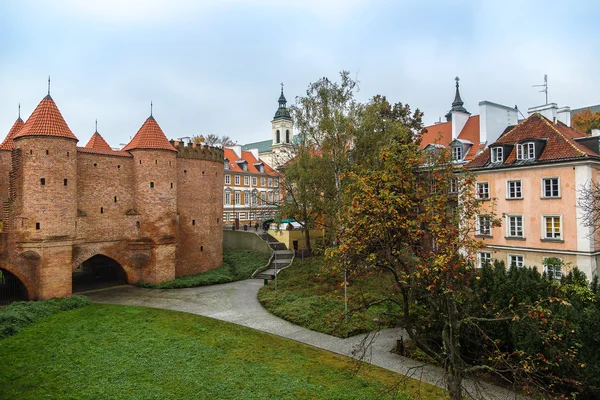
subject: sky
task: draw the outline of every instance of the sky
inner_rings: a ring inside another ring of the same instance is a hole
[[[271,120],[277,108],[282,81],[289,106],[322,76],[337,80],[340,71],[347,70],[359,81],[358,101],[366,102],[379,93],[392,102],[406,103],[425,112],[424,122],[429,125],[448,112],[454,97],[454,76],[460,76],[461,94],[466,110],[478,115],[478,103],[484,100],[525,109],[545,103],[544,94],[531,85],[543,83],[543,75],[548,74],[549,102],[574,108],[600,104],[600,32],[597,28],[600,1],[571,2],[547,0],[415,1],[393,0],[166,0],[0,0],[0,136],[5,136],[16,119],[19,102],[24,121],[47,93],[47,78],[51,75],[51,95],[83,147],[93,133],[98,119],[98,130],[113,148],[128,142],[149,115],[152,100],[153,114],[168,138],[178,138],[210,133],[229,136],[240,144],[271,139]]]

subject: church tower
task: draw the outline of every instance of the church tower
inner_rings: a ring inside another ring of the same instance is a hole
[[[279,106],[272,121],[272,154],[271,159],[273,168],[276,168],[289,160],[293,154],[293,121],[289,111],[286,106],[287,101],[283,92],[283,82],[281,85],[281,93],[278,100]]]

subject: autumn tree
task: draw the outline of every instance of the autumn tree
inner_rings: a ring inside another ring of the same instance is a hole
[[[495,374],[512,382],[518,379],[537,388],[567,379],[563,376],[555,377],[547,374],[557,362],[575,363],[577,348],[564,341],[565,325],[559,320],[548,318],[550,304],[558,299],[547,298],[527,304],[513,304],[509,307],[494,308],[474,283],[481,278],[475,267],[477,251],[482,245],[474,233],[500,225],[500,221],[494,213],[494,201],[482,202],[475,197],[475,179],[465,170],[458,175],[447,148],[422,153],[409,128],[397,126],[397,133],[379,150],[379,162],[350,171],[346,191],[351,201],[343,210],[341,222],[343,227],[338,237],[339,246],[328,251],[329,260],[338,268],[347,269],[350,279],[360,279],[377,274],[389,275],[393,282],[382,298],[369,301],[364,307],[385,303],[395,304],[400,311],[397,316],[414,345],[444,369],[451,398],[457,400],[465,397],[464,380],[474,374],[482,372]],[[496,333],[514,327],[519,320],[524,330],[536,335],[530,342],[541,343],[565,354],[564,359],[550,360],[532,346],[531,353],[505,344]]]
[[[572,121],[572,125],[578,130],[590,134],[592,129],[600,129],[600,111],[593,113],[588,109],[586,109],[581,112],[573,116]]]

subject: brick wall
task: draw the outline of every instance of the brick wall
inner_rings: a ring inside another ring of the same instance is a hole
[[[222,162],[197,159],[178,158],[177,172],[178,182],[179,239],[179,245],[177,253],[177,275],[188,275],[219,267],[222,262],[222,246],[223,224],[222,218],[223,208],[223,171]]]

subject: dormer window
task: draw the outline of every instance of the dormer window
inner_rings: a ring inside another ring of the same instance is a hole
[[[224,169],[227,170],[229,169],[229,160],[226,158],[225,157],[224,164]]]
[[[452,160],[455,161],[461,161],[463,158],[463,151],[462,147],[453,147],[452,150]]]
[[[518,144],[517,147],[517,160],[520,160],[535,159],[535,143],[531,142],[525,142],[527,143]]]
[[[494,163],[499,163],[503,162],[503,147],[495,147],[491,149],[491,162]]]

